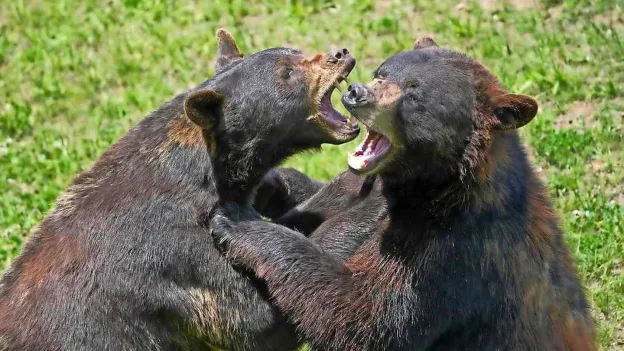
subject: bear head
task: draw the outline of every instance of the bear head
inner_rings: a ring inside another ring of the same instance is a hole
[[[531,121],[537,112],[537,103],[532,97],[507,92],[496,78],[483,66],[464,54],[439,47],[432,38],[424,37],[416,41],[412,50],[395,54],[380,65],[375,72],[373,81],[365,85],[353,84],[341,98],[344,105],[368,130],[366,138],[349,157],[349,166],[355,173],[366,174],[377,173],[392,181],[418,179],[431,184],[461,180],[480,174],[480,168],[485,166],[496,135],[517,129]]]
[[[287,157],[303,150],[320,147],[322,143],[339,144],[355,139],[359,132],[359,127],[335,110],[331,102],[331,94],[340,82],[344,80],[355,66],[355,58],[344,48],[306,56],[299,50],[288,48],[273,48],[261,51],[246,57],[241,54],[233,37],[221,28],[217,33],[218,50],[215,76],[190,92],[184,101],[184,110],[189,119],[202,128],[204,138],[213,161],[213,168],[220,194],[227,197],[248,198],[247,183],[256,183],[263,174]]]

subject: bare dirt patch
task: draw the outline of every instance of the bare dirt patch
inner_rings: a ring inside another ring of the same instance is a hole
[[[393,0],[380,0],[382,1],[377,1],[375,7],[375,13],[381,15],[382,15],[386,14],[388,10],[392,7],[392,5],[399,3],[399,1]]]
[[[592,17],[593,22],[598,25],[604,25],[609,26],[617,30],[621,30],[624,29],[624,17],[617,11],[611,11],[613,12],[601,13],[597,14]]]
[[[572,129],[581,131],[587,129],[592,129],[598,121],[597,120],[597,114],[601,109],[601,103],[593,102],[580,101],[575,103],[563,114],[557,117],[554,121],[554,128],[559,131],[561,130]]]

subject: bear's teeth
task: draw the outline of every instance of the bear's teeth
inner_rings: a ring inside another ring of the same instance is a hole
[[[352,128],[355,122],[356,123],[354,120],[354,117],[351,115],[346,116],[347,118],[347,126],[348,128]]]
[[[339,83],[336,81],[334,81],[333,86],[337,89],[342,93],[343,93],[343,90]]]

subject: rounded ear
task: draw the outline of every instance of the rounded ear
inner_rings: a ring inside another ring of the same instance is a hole
[[[439,46],[435,41],[435,40],[430,37],[426,36],[424,36],[417,39],[414,43],[413,50],[417,50],[426,48],[431,47],[439,47]]]
[[[216,149],[216,138],[214,133],[221,118],[222,118],[224,97],[220,94],[213,90],[206,89],[193,92],[188,95],[184,102],[184,111],[187,117],[195,124],[202,128],[205,141],[210,155],[214,156]]]
[[[222,28],[217,30],[216,35],[218,45],[217,60],[215,70],[216,74],[222,71],[232,64],[238,61],[242,60],[243,56],[240,52],[233,37],[229,32]]]
[[[510,130],[519,128],[530,122],[535,116],[538,110],[538,104],[532,97],[524,95],[514,94],[506,94],[495,97],[492,102],[493,112],[499,121],[497,129],[500,130]]]
[[[187,117],[194,123],[201,127],[202,129],[210,131],[216,127],[222,114],[222,108],[224,97],[215,91],[206,89],[193,92],[187,96],[184,102],[184,111]]]

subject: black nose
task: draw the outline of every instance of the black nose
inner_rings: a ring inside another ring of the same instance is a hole
[[[353,58],[350,53],[348,49],[344,48],[340,48],[334,50],[329,53],[328,54],[328,61],[335,63],[342,61],[352,60]]]
[[[347,107],[358,105],[366,100],[366,96],[367,92],[366,88],[360,84],[354,84],[349,86],[347,92],[343,95],[342,100],[343,104]]]
[[[340,60],[349,55],[349,52],[346,48],[336,49],[333,55],[336,59]]]

